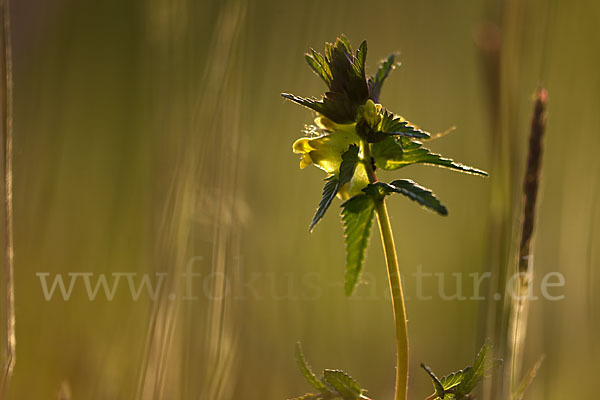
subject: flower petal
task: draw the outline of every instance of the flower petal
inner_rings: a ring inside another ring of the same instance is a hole
[[[293,147],[294,153],[301,154],[301,169],[312,163],[329,174],[337,174],[342,160],[341,155],[353,144],[358,145],[360,139],[356,133],[355,128],[355,124],[341,125],[336,124],[336,130],[329,134],[314,138],[301,138],[294,142]]]
[[[356,166],[352,179],[338,190],[338,197],[342,200],[347,200],[354,196],[362,193],[362,189],[368,186],[369,182],[367,173],[364,164],[358,163]]]

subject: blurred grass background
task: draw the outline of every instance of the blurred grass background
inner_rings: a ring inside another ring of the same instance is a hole
[[[14,62],[14,179],[17,361],[9,393],[13,399],[47,399],[71,393],[73,399],[283,399],[309,390],[293,361],[293,344],[300,339],[315,369],[342,368],[351,373],[378,400],[392,397],[395,351],[387,282],[379,237],[372,235],[363,284],[352,299],[344,297],[342,287],[344,252],[340,223],[333,211],[310,236],[306,230],[320,196],[322,174],[315,169],[300,170],[290,145],[311,118],[309,111],[282,101],[280,91],[308,96],[320,94],[325,86],[307,69],[302,53],[345,33],[356,47],[365,38],[369,44],[368,69],[372,72],[380,59],[397,50],[403,65],[391,74],[382,95],[383,104],[433,133],[457,126],[455,133],[430,143],[433,150],[491,172],[488,180],[417,165],[386,176],[409,177],[433,189],[449,208],[450,216],[442,219],[399,198],[390,205],[406,289],[411,347],[411,398],[423,398],[431,392],[430,381],[417,365],[424,361],[441,374],[468,364],[485,337],[491,335],[500,321],[494,316],[502,301],[417,301],[414,273],[420,265],[425,273],[463,273],[465,295],[473,294],[469,273],[493,271],[495,279],[510,258],[515,241],[533,92],[540,83],[549,90],[549,110],[535,253],[538,295],[540,275],[556,271],[565,275],[564,300],[532,302],[525,365],[532,365],[542,352],[547,357],[527,397],[533,399],[589,398],[595,395],[593,380],[598,369],[599,265],[600,121],[600,3],[593,1],[382,1],[378,3],[306,0],[301,2],[156,0],[138,1],[23,0],[11,2]],[[136,302],[122,286],[113,300],[89,300],[82,285],[76,286],[70,301],[44,299],[37,272],[169,273],[157,302],[143,296]],[[189,261],[202,276],[193,282],[197,300],[168,299],[168,293],[182,293],[184,282],[179,278]],[[437,294],[437,280],[427,279],[423,292]],[[497,281],[483,289],[495,294]]]

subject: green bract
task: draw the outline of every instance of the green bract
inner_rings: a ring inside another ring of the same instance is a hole
[[[447,215],[447,210],[431,191],[408,179],[395,180],[389,183],[378,182],[375,176],[375,169],[394,170],[414,164],[429,164],[479,175],[488,175],[483,171],[469,167],[434,153],[425,147],[421,141],[429,139],[430,135],[378,103],[383,83],[391,70],[395,67],[395,54],[380,63],[375,75],[367,76],[365,69],[367,49],[366,41],[362,43],[354,54],[348,41],[343,35],[333,43],[327,43],[324,55],[312,49],[306,55],[306,60],[315,73],[326,83],[328,90],[319,98],[305,98],[285,93],[281,95],[287,99],[309,108],[317,113],[311,137],[302,137],[294,142],[293,151],[301,156],[300,167],[315,165],[327,174],[321,200],[310,226],[310,231],[322,217],[336,196],[344,200],[342,218],[345,230],[347,252],[346,293],[351,294],[359,280],[375,208],[373,202],[391,194],[402,194],[426,208],[443,215]]]

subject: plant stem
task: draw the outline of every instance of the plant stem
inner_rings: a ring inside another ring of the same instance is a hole
[[[396,383],[394,400],[407,400],[409,364],[409,352],[408,333],[405,306],[400,274],[393,234],[387,209],[384,198],[375,201],[375,205],[380,232],[386,261],[394,315],[396,335],[397,353]],[[370,183],[374,183],[378,181],[371,163],[370,149],[368,143],[363,143],[363,154],[365,166]]]
[[[9,0],[3,0],[0,5],[1,9],[2,38],[1,43],[1,56],[2,61],[0,66],[2,73],[0,80],[0,93],[2,108],[2,118],[3,164],[4,218],[5,230],[4,234],[5,248],[4,282],[5,288],[5,336],[6,343],[4,368],[0,395],[3,400],[7,397],[8,384],[15,364],[15,351],[16,347],[15,334],[14,278],[13,253],[13,229],[12,188],[12,67],[9,7]]]
[[[394,314],[396,330],[397,352],[396,389],[395,400],[403,400],[407,398],[409,361],[408,356],[409,351],[406,313],[399,269],[393,236],[385,201],[382,199],[376,201],[376,207],[377,215],[386,261]]]
[[[521,234],[516,271],[519,275],[516,284],[517,297],[512,301],[511,308],[508,344],[510,367],[508,394],[511,398],[518,388],[523,358],[523,349],[527,328],[528,309],[529,303],[528,299],[530,284],[533,279],[533,265],[532,258],[533,236],[535,225],[535,217],[541,168],[542,148],[546,122],[546,113],[547,93],[543,88],[539,88],[537,92],[531,126],[527,167],[523,183],[523,205],[521,225]]]

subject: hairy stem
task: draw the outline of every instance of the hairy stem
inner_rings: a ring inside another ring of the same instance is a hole
[[[406,312],[399,268],[393,234],[387,209],[384,198],[376,200],[375,204],[382,242],[385,255],[392,301],[395,324],[397,351],[397,362],[396,375],[395,400],[403,400],[407,399],[409,365],[409,352],[408,333],[406,316]],[[370,183],[378,182],[374,170],[370,154],[369,144],[363,142],[363,156]]]

